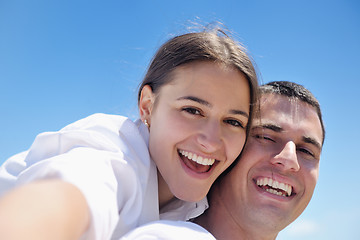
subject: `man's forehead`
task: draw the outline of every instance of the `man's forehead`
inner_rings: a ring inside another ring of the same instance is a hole
[[[289,97],[273,94],[264,94],[260,100],[260,115],[254,119],[254,127],[266,127],[272,126],[272,128],[277,128],[283,132],[294,131],[301,131],[304,135],[317,139],[321,144],[322,134],[322,130],[320,120],[316,111],[314,107],[302,101],[295,99],[290,99]]]
[[[260,118],[264,119],[267,118],[272,119],[275,121],[279,119],[279,116],[283,115],[294,120],[305,120],[310,117],[314,117],[312,113],[315,113],[315,118],[319,119],[318,118],[315,108],[308,104],[298,99],[290,98],[285,96],[274,94],[264,94],[260,99]]]

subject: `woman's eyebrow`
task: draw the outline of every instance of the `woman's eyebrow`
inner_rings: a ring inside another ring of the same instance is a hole
[[[194,96],[184,96],[176,99],[179,100],[187,100],[194,101],[200,104],[204,105],[208,107],[212,107],[212,104],[205,100]],[[233,109],[229,111],[232,114],[237,115],[241,115],[246,117],[249,118],[249,114],[244,111],[240,110]]]
[[[230,110],[230,113],[236,115],[241,115],[247,118],[249,118],[249,114],[241,110]]]
[[[200,104],[205,105],[209,107],[212,107],[212,105],[207,101],[194,96],[184,96],[177,99],[178,100],[189,100],[194,101]]]

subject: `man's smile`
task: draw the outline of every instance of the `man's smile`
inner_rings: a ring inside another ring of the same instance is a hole
[[[289,197],[293,194],[294,196],[293,187],[287,183],[279,182],[271,178],[263,177],[261,178],[256,179],[256,185],[263,189],[264,190],[272,194],[279,195],[277,196]]]

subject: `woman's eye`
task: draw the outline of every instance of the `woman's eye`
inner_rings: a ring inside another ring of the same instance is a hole
[[[240,121],[232,119],[228,119],[230,120],[225,120],[225,122],[233,126],[238,127],[245,128],[244,126]]]
[[[201,115],[201,113],[198,109],[190,107],[185,107],[187,108],[183,108],[182,110],[190,114],[195,115]]]

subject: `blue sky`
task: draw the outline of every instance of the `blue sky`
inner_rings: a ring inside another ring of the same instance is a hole
[[[159,0],[137,1],[32,0],[0,0],[0,164],[13,154],[27,149],[37,134],[44,131],[55,131],[76,120],[96,112],[127,115],[134,119],[137,115],[136,94],[138,84],[144,75],[148,62],[157,48],[173,34],[184,33],[191,22],[204,23],[219,20],[236,33],[238,39],[247,47],[255,61],[263,82],[278,80],[295,81],[310,89],[321,103],[327,134],[322,156],[319,181],[312,201],[303,215],[280,234],[278,238],[283,240],[310,239],[318,240],[343,239],[356,239],[360,234],[360,193],[352,186],[356,183],[360,162],[356,150],[359,143],[360,130],[357,122],[360,116],[359,103],[360,78],[358,73],[360,65],[360,3],[356,0],[274,0],[232,1],[197,0],[169,1]]]

